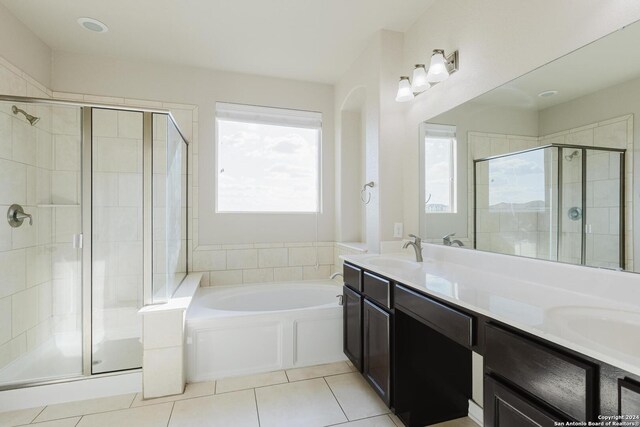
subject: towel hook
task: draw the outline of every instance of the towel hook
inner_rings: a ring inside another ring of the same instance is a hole
[[[367,189],[367,187],[372,188],[374,187],[374,182],[372,181],[367,183],[363,186],[363,187],[360,193],[360,197],[362,202],[366,205],[368,205],[371,200],[371,194],[370,191],[367,195],[366,201],[364,196]]]

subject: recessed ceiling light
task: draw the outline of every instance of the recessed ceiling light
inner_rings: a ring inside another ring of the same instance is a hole
[[[92,31],[90,32],[104,33],[108,31],[108,27],[102,22],[92,18],[86,17],[80,17],[77,21],[80,26],[87,30]]]
[[[546,98],[547,97],[551,97],[559,93],[558,92],[557,90],[548,90],[540,93],[537,95],[540,97]]]

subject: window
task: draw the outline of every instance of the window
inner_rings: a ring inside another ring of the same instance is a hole
[[[291,213],[308,213],[320,211],[320,173],[321,113],[222,103],[216,103],[217,144],[217,172],[216,211],[222,213],[270,213],[274,212]]]
[[[455,127],[429,124],[425,129],[424,145],[425,213],[456,213],[456,140]]]
[[[488,182],[483,184],[488,185],[489,203],[489,210],[495,212],[505,211],[510,213],[517,212],[543,212],[548,204],[545,183],[550,182],[552,172],[546,162],[552,158],[553,154],[551,150],[541,149],[506,156],[478,163],[477,168],[483,163],[488,164]]]

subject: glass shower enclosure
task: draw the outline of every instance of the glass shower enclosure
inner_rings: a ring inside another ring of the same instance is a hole
[[[625,151],[619,149],[552,144],[518,152],[474,160],[474,247],[482,250],[605,268],[624,269],[626,264],[625,253],[624,179]]]
[[[168,111],[127,108],[39,99],[1,96],[0,104],[0,207],[6,214],[6,220],[0,229],[0,387],[4,389],[57,380],[136,369],[142,366],[141,322],[137,312],[143,305],[167,301],[187,273],[187,142]]]

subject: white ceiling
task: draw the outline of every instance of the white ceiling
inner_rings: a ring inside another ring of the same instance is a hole
[[[640,23],[634,23],[512,81],[477,98],[472,102],[482,105],[495,105],[535,110],[540,110],[569,101],[606,88],[640,77],[640,51],[638,47],[640,40]],[[548,90],[557,90],[559,94],[546,98],[539,97],[538,94]]]
[[[336,81],[365,47],[373,34],[380,29],[404,31],[436,0],[116,0],[0,0],[17,17],[54,50],[139,59],[319,82],[332,83]],[[106,23],[110,31],[103,34],[90,33],[75,23],[78,17],[91,17]]]

